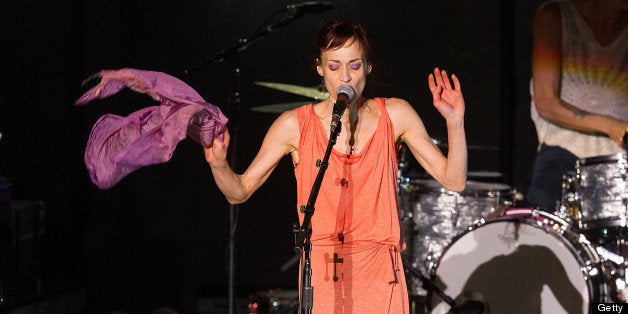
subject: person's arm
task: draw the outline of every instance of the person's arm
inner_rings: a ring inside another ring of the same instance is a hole
[[[256,156],[243,174],[239,175],[232,171],[227,160],[227,154],[230,137],[227,131],[223,141],[215,139],[212,146],[204,149],[205,158],[211,169],[215,181],[218,187],[225,196],[230,204],[244,203],[266,180],[275,168],[283,156],[296,150],[299,135],[297,116],[295,111],[289,111],[283,113],[272,125],[268,131]]]
[[[434,74],[430,74],[428,78],[428,84],[433,96],[434,105],[439,112],[446,120],[448,135],[448,153],[446,158],[438,147],[434,144],[418,114],[407,102],[400,99],[391,99],[390,113],[394,123],[396,136],[406,143],[411,152],[424,169],[447,189],[451,191],[462,191],[466,185],[467,161],[467,147],[464,126],[464,100],[460,88],[460,84],[456,76],[451,76],[455,86],[452,87],[446,72],[435,69]]]
[[[616,142],[621,144],[625,131],[626,122],[609,117],[586,112],[560,99],[561,79],[561,65],[562,61],[561,50],[561,40],[562,34],[560,10],[557,3],[550,3],[539,8],[535,15],[533,23],[533,37],[532,70],[534,101],[537,111],[541,117],[548,121],[566,128],[588,133],[598,133],[605,134]]]

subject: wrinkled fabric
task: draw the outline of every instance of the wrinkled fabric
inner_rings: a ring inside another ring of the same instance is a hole
[[[165,73],[126,68],[126,69],[102,71],[91,76],[86,81],[100,77],[100,82],[80,97],[74,104],[83,105],[93,100],[109,97],[126,87],[134,91],[148,95],[160,103],[160,105],[143,108],[125,117],[112,114],[106,114],[99,118],[93,127],[87,142],[84,158],[92,182],[101,189],[109,189],[130,173],[142,167],[165,162],[170,159],[178,143],[188,135],[204,147],[209,147],[216,136],[221,136],[225,129],[228,121],[219,108],[207,102],[192,88],[180,80]]]
[[[561,34],[561,64],[560,99],[580,110],[590,113],[611,117],[624,121],[628,120],[628,34],[628,28],[624,29],[612,42],[605,46],[600,45],[587,24],[570,1],[557,1],[561,13],[562,29],[557,29]],[[579,158],[602,156],[626,153],[624,149],[605,134],[582,132],[573,130],[548,121],[539,115],[534,100],[533,86],[534,82],[531,80],[530,88],[531,98],[530,114],[535,126],[539,145],[558,146],[565,149]],[[555,191],[559,190],[560,186],[556,186]]]

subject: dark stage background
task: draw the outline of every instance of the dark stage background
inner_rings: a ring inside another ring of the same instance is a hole
[[[184,71],[204,62],[219,51],[253,35],[275,11],[295,2],[285,1],[54,1],[2,1],[0,127],[0,176],[11,183],[13,202],[25,201],[16,214],[19,229],[35,228],[28,241],[17,238],[20,287],[14,292],[19,306],[79,291],[85,300],[77,307],[94,314],[114,311],[143,312],[166,306],[182,312],[199,312],[199,299],[227,300],[228,280],[229,207],[212,180],[199,145],[189,139],[180,142],[170,162],[137,170],[109,190],[99,190],[90,181],[83,162],[84,147],[92,125],[104,113],[124,115],[155,103],[147,97],[126,92],[78,108],[72,104],[86,89],[80,82],[99,70],[129,67],[165,72],[182,79],[233,118],[229,102],[233,64],[227,61],[205,65],[184,76]],[[377,51],[380,70],[369,91],[371,95],[404,98],[414,105],[434,138],[446,140],[444,121],[433,107],[425,78],[436,65],[460,76],[467,105],[466,125],[470,149],[469,170],[501,171],[508,184],[525,194],[537,140],[529,114],[529,97],[531,17],[541,1],[481,0],[426,0],[422,1],[333,1],[336,10],[309,14],[257,41],[238,54],[241,72],[239,77],[242,105],[236,163],[240,171],[253,159],[264,133],[278,114],[253,112],[252,107],[309,99],[255,85],[258,80],[314,87],[321,82],[313,67],[314,41],[321,19],[347,18],[361,22],[369,32]],[[296,204],[290,160],[285,158],[264,186],[240,208],[236,234],[236,293],[243,298],[254,292],[277,288],[295,289],[298,267],[280,268],[293,257],[292,223],[296,222]]]

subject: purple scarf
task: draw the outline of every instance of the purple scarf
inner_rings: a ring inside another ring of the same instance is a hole
[[[93,183],[101,189],[110,188],[131,172],[141,167],[166,162],[170,159],[178,143],[188,135],[204,147],[209,147],[216,136],[222,136],[228,120],[218,107],[206,102],[195,90],[180,80],[164,73],[126,68],[118,70],[102,71],[91,76],[86,81],[99,77],[101,81],[77,100],[75,105],[83,105],[97,98],[106,98],[127,87],[137,92],[147,94],[160,103],[160,105],[144,108],[124,117],[111,114],[102,115],[93,126],[86,147],[84,160]]]

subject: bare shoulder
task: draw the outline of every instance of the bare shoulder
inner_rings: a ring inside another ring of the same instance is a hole
[[[385,98],[386,108],[389,113],[390,114],[394,114],[405,111],[413,108],[411,106],[406,100],[399,98]]]
[[[292,109],[294,110],[290,110],[282,112],[279,117],[275,120],[274,124],[281,124],[282,126],[293,127],[297,127],[298,125],[298,116],[296,110]]]
[[[401,120],[408,117],[408,115],[416,115],[416,113],[412,106],[405,100],[400,98],[386,98],[386,108],[389,115],[393,121]]]
[[[386,108],[394,129],[395,137],[395,141],[405,136],[410,131],[423,128],[422,122],[419,116],[412,106],[405,100],[400,98],[386,98]]]
[[[286,146],[285,154],[295,150],[298,145],[298,140],[300,132],[297,112],[294,110],[290,110],[282,113],[273,123],[268,132],[266,138]]]

